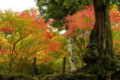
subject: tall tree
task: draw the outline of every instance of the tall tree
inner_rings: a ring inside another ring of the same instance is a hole
[[[37,0],[37,5],[39,8],[40,13],[43,13],[46,19],[54,19],[55,21],[53,22],[53,26],[56,26],[60,28],[58,29],[63,28],[64,23],[65,23],[64,19],[68,14],[71,15],[75,13],[77,11],[83,8],[83,5],[86,5],[90,3],[92,1],[90,0]],[[77,37],[71,37],[69,34],[67,37],[67,41],[68,47],[69,57],[70,67],[71,71],[73,71],[77,70],[77,54],[76,49],[75,38]],[[70,26],[66,26],[66,31],[69,27]]]
[[[95,22],[96,20],[94,27],[94,28],[91,33],[90,37],[90,41],[84,54],[84,58],[83,59],[85,63],[86,63],[89,68],[89,70],[91,66],[92,69],[93,67],[97,69],[95,70],[90,71],[90,70],[88,72],[93,72],[94,74],[96,70],[97,71],[98,75],[98,80],[102,80],[102,79],[106,80],[110,79],[110,71],[115,71],[116,69],[116,62],[115,62],[116,60],[114,56],[113,45],[113,41],[112,37],[110,21],[109,10],[109,6],[110,0],[93,0],[94,5],[95,17]]]

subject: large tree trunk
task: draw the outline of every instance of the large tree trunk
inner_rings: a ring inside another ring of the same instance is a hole
[[[70,71],[72,72],[77,70],[77,55],[76,46],[77,48],[75,41],[75,37],[68,36],[67,38],[67,42],[69,55],[69,59],[70,67]]]
[[[114,64],[113,61],[114,59],[113,44],[111,29],[110,21],[109,12],[109,5],[104,2],[108,0],[93,0],[95,12],[95,18],[96,20],[94,28],[91,33],[90,37],[90,41],[87,47],[87,50],[84,55],[83,59],[86,64],[90,67],[95,67],[97,65],[96,71],[99,71],[96,73],[98,76],[98,80],[102,80],[102,79],[106,80],[110,79],[110,76],[109,71],[112,70],[113,66],[112,64]],[[95,73],[94,71],[93,73]]]
[[[107,57],[109,59],[113,59],[114,52],[113,51],[113,46],[112,42],[113,44],[112,38],[111,27],[110,22],[109,9],[109,5],[105,3],[105,0],[93,0],[94,4],[95,14],[96,21],[95,23],[95,27],[92,32],[91,35],[90,39],[90,43],[94,43],[98,45],[99,47],[98,54],[99,52],[99,59],[100,57],[99,61],[103,63],[110,63],[110,64],[106,65],[104,64],[104,68],[108,69],[107,70],[111,69],[112,66],[111,63],[111,61],[106,61]],[[107,72],[106,72],[104,76],[103,77],[101,76],[102,74],[98,77],[99,80],[104,79],[108,80],[110,78]]]
[[[94,43],[98,44],[100,49],[99,53],[102,55],[100,56],[105,55],[111,55],[112,57],[113,53],[113,49],[112,40],[111,27],[110,23],[109,10],[109,6],[103,1],[105,0],[93,0],[94,3],[95,15],[96,20],[94,29],[93,30],[90,37],[90,43]]]

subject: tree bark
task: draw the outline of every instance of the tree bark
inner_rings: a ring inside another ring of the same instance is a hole
[[[63,77],[64,76],[66,69],[66,57],[64,57],[63,59],[62,68],[63,66],[62,72]]]
[[[99,59],[100,61],[104,59],[105,58],[109,57],[109,58],[113,59],[114,52],[113,51],[113,43],[111,29],[110,21],[109,10],[109,5],[104,2],[104,0],[93,0],[94,4],[95,18],[96,18],[95,27],[92,32],[91,35],[90,39],[90,43],[95,43],[99,46],[99,50],[98,51],[100,59]],[[108,78],[109,75],[106,75],[106,80],[108,80],[109,76]],[[112,67],[111,64],[109,64],[110,69]],[[103,80],[105,76],[103,77],[101,77],[101,79],[103,78]],[[106,62],[105,60],[104,62]],[[112,62],[108,62],[110,63]]]
[[[33,68],[34,76],[36,76],[38,74],[36,62],[37,62],[37,58],[35,56],[34,58],[33,64]]]
[[[107,80],[109,79],[110,80],[110,75],[106,75],[108,74],[107,72],[112,69],[113,65],[112,67],[112,61],[114,58],[113,46],[113,42],[111,30],[110,20],[109,11],[109,5],[107,4],[106,3],[107,0],[93,0],[94,5],[95,17],[95,22],[96,20],[94,28],[91,33],[90,36],[90,41],[87,47],[88,50],[86,54],[87,54],[87,57],[83,59],[87,59],[86,60],[86,61],[84,60],[84,63],[85,61],[87,65],[91,66],[92,63],[92,66],[100,65],[98,66],[102,68],[100,69],[101,71],[97,71],[99,72],[103,71],[102,70],[104,67],[105,72],[104,72],[105,74],[104,75],[101,73],[98,76],[98,80],[103,80],[101,79]],[[91,53],[91,55],[89,56],[88,55]],[[89,59],[87,58],[89,57]]]
[[[119,3],[118,6],[118,10],[120,13],[120,0],[117,2]]]
[[[101,55],[106,54],[107,55],[108,54],[112,56],[113,54],[113,46],[112,42],[113,44],[112,40],[113,42],[112,38],[111,27],[110,23],[109,10],[109,6],[105,4],[107,3],[104,2],[104,0],[93,0],[94,3],[95,15],[96,20],[94,29],[92,31],[90,38],[90,43],[95,43],[99,45],[100,51],[99,52]]]
[[[76,46],[77,48],[75,41],[75,37],[68,36],[67,38],[67,42],[69,55],[69,59],[70,67],[70,71],[72,72],[77,70],[77,55]]]

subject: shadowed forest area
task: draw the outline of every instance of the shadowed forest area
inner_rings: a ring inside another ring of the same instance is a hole
[[[120,80],[120,0],[35,0],[38,9],[34,8],[28,9],[21,12],[17,12],[9,10],[0,11],[0,80]]]

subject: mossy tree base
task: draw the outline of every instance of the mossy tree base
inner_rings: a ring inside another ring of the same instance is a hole
[[[91,33],[90,37],[90,41],[83,55],[83,60],[86,64],[86,72],[88,73],[97,74],[95,75],[99,78],[96,80],[111,80],[111,75],[116,71],[117,71],[118,66],[117,65],[117,61],[114,56],[113,46],[113,42],[112,37],[110,21],[109,10],[109,5],[107,1],[108,0],[93,0],[95,12],[95,16],[96,20],[94,28]]]

